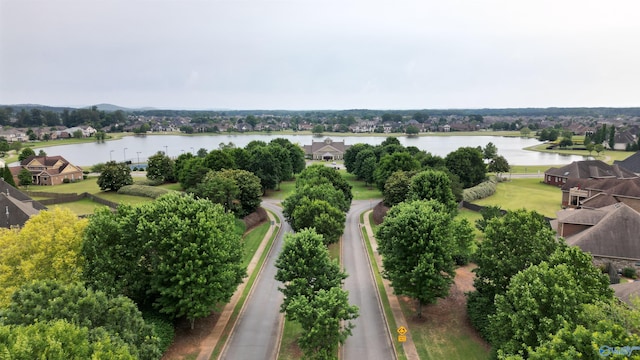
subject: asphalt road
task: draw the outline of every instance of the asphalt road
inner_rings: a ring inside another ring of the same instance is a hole
[[[232,360],[248,360],[275,359],[277,355],[283,317],[279,310],[284,296],[278,289],[281,283],[275,280],[276,269],[275,262],[282,248],[284,234],[292,231],[288,223],[282,223],[282,228],[271,250],[266,259],[261,273],[255,282],[254,287],[237,322],[233,332],[220,358]],[[262,206],[278,215],[282,220],[283,218],[280,208],[271,203],[263,201]]]
[[[359,306],[360,316],[351,322],[356,326],[352,331],[353,335],[347,339],[342,349],[342,360],[357,360],[361,359],[374,360],[386,360],[395,359],[395,354],[393,350],[386,323],[378,299],[377,287],[372,274],[366,250],[360,234],[359,225],[359,215],[372,206],[372,202],[367,200],[353,202],[346,219],[346,228],[343,236],[342,261],[344,267],[349,276],[345,281],[345,289],[349,291],[349,304]]]

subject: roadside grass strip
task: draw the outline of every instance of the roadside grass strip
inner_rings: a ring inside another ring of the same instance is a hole
[[[217,359],[225,344],[244,304],[260,271],[273,244],[278,234],[278,229],[275,228],[263,251],[256,266],[250,274],[245,287],[235,307],[230,318],[211,355],[210,359]],[[251,232],[256,231],[262,227],[258,227]],[[277,220],[277,216],[272,214]]]
[[[379,293],[386,319],[387,319],[389,330],[394,331],[398,327],[391,309],[391,308],[379,269],[376,262],[370,240],[365,227],[361,225],[361,231],[364,238],[370,263],[371,264],[374,276]],[[405,360],[407,359],[402,343],[395,340],[393,342],[398,359],[399,360]],[[373,224],[372,212],[370,211],[369,220],[373,230]],[[361,224],[364,224],[364,212],[360,217]]]

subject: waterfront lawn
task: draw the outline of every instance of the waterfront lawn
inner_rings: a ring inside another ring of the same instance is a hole
[[[557,211],[561,210],[561,205],[562,195],[560,189],[556,187],[542,183],[540,178],[521,178],[499,183],[495,194],[487,198],[475,201],[474,204],[485,206],[491,205],[498,206],[505,210],[515,210],[524,208],[528,210],[534,210],[548,217],[555,218]]]
[[[550,145],[546,143],[541,144],[525,148],[527,150],[539,151],[540,152],[555,153],[569,155],[590,156],[598,160],[601,160],[607,163],[612,164],[614,160],[622,161],[636,152],[630,151],[618,151],[606,150],[598,155],[594,150],[591,154],[585,150],[570,149],[572,148],[562,149],[556,148],[550,150],[546,148]]]

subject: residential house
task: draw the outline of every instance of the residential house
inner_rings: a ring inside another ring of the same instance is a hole
[[[19,183],[18,175],[22,169],[26,169],[31,172],[33,185],[58,185],[64,183],[66,178],[68,182],[78,181],[83,179],[83,173],[81,168],[70,163],[61,156],[38,156],[32,155],[21,161],[19,166],[9,167],[14,178],[15,184]]]
[[[638,151],[624,160],[620,161],[616,160],[614,162],[615,165],[617,165],[634,173],[640,175],[640,151]]]
[[[631,207],[637,211],[640,211],[640,178],[621,179],[612,178],[604,179],[570,179],[561,187],[562,195],[562,206],[564,207],[596,209],[621,202]]]
[[[74,137],[76,132],[82,133],[82,137],[89,137],[94,135],[98,131],[89,125],[84,127],[75,127],[67,128],[63,130],[59,130],[54,133],[56,138],[70,138]]]
[[[587,160],[583,161],[575,161],[570,164],[560,168],[553,167],[545,171],[544,183],[557,186],[562,186],[566,183],[568,179],[572,179],[576,178],[581,179],[632,178],[638,177],[634,173],[616,165],[610,165],[598,160]]]
[[[0,227],[8,228],[15,227],[22,227],[29,218],[42,210],[46,210],[46,207],[37,201],[32,200],[30,197],[9,184],[0,177]]]
[[[632,267],[640,260],[640,213],[623,203],[618,203],[597,209],[567,209],[559,211],[556,219],[552,223],[559,236],[564,237],[568,245],[577,246],[586,252],[591,253],[594,259],[594,264],[598,265],[610,262],[617,268]]]
[[[628,149],[628,146],[630,146],[637,142],[636,138],[631,132],[627,131],[622,131],[624,132],[617,133],[615,134],[614,139],[614,145],[613,149],[616,150],[621,150],[623,151]]]
[[[312,141],[311,145],[304,145],[305,155],[308,157],[315,160],[323,160],[327,161],[334,160],[339,160],[344,158],[344,154],[351,145],[345,145],[344,141],[340,142],[336,142],[329,138],[324,139],[326,140],[320,142]]]

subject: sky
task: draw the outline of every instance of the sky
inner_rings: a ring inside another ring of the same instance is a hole
[[[636,0],[480,0],[320,0],[0,0],[0,104],[40,104],[54,106],[86,106],[105,102],[131,108],[150,107],[166,109],[274,109],[293,110],[503,108],[532,107],[640,107],[640,2]]]

